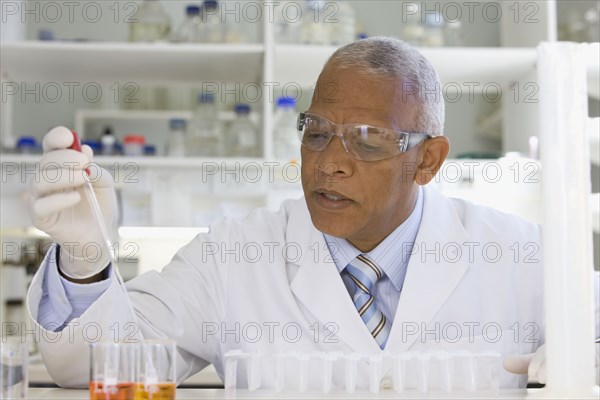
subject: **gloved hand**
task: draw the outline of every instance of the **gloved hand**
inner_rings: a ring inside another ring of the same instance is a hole
[[[545,353],[545,345],[541,345],[536,351],[537,352],[521,355],[508,356],[504,360],[504,368],[509,372],[516,374],[528,374],[529,377],[543,384],[547,383],[546,382]]]
[[[76,279],[83,279],[97,274],[109,264],[111,257],[105,246],[101,234],[82,189],[88,175],[84,170],[92,160],[93,152],[89,146],[83,145],[80,152],[67,148],[73,144],[73,136],[70,130],[64,127],[56,127],[49,131],[43,139],[43,153],[36,176],[30,185],[30,214],[35,227],[45,232],[60,245],[59,266],[64,275]],[[98,167],[93,167],[90,179],[108,228],[112,231],[116,228],[118,215],[116,195],[113,185],[113,179],[109,172]]]
[[[517,374],[528,374],[529,378],[533,379],[540,383],[545,384],[547,378],[545,361],[546,359],[545,345],[541,345],[536,351],[537,352],[521,355],[509,356],[504,359],[504,368],[509,372]],[[600,378],[598,369],[600,356],[600,345],[596,344],[595,370],[596,381],[597,385]]]

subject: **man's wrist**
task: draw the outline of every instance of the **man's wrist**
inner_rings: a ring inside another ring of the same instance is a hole
[[[56,258],[56,263],[59,274],[61,277],[71,282],[78,284],[88,284],[98,282],[109,278],[109,272],[110,262],[99,272],[89,277],[81,278],[74,278],[68,275],[62,270],[60,260],[60,256],[61,252],[60,245],[57,245]]]

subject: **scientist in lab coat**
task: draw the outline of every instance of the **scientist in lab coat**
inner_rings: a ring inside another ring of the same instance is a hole
[[[427,185],[440,168],[449,151],[449,140],[443,136],[444,105],[437,73],[419,52],[397,39],[372,38],[352,43],[337,50],[322,69],[309,110],[300,114],[303,199],[286,201],[277,213],[260,208],[241,220],[222,219],[184,246],[162,271],[143,274],[125,285],[133,307],[133,316],[106,253],[84,254],[85,244],[102,242],[81,192],[83,173],[68,174],[67,167],[53,183],[39,179],[31,184],[31,214],[36,226],[55,239],[32,283],[28,296],[29,313],[42,333],[38,345],[51,376],[60,386],[83,387],[88,383],[88,345],[89,341],[152,338],[174,338],[178,347],[177,373],[179,382],[212,363],[223,379],[224,355],[228,350],[261,351],[265,353],[331,351],[371,353],[437,350],[497,351],[504,356],[532,354],[542,345],[544,333],[540,228],[519,218],[461,200],[446,198]],[[46,135],[40,169],[64,166],[81,169],[93,158],[89,147],[79,153],[68,149],[73,138],[66,128],[56,128]],[[108,224],[115,225],[117,208],[111,177],[106,172],[93,184]],[[502,387],[523,386],[528,377],[502,371]],[[359,365],[358,387],[368,387],[366,365]],[[275,375],[268,364],[262,386],[273,387]],[[334,370],[334,383],[343,384],[343,370]],[[310,382],[319,385],[318,371],[310,371]],[[391,366],[384,365],[384,374],[389,377]],[[522,359],[521,372],[526,372],[527,362]],[[246,374],[238,374],[243,387]],[[295,376],[286,376],[291,386]]]

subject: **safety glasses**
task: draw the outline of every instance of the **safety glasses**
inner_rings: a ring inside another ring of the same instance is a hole
[[[304,112],[299,114],[297,122],[298,135],[303,146],[313,151],[324,151],[334,135],[339,137],[346,152],[355,159],[366,161],[375,161],[387,159],[409,150],[431,136],[424,133],[409,133],[354,123],[344,124],[337,124],[325,118],[314,114]]]

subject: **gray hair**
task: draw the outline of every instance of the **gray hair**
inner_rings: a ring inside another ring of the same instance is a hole
[[[401,40],[390,37],[373,37],[353,42],[338,49],[327,61],[324,68],[330,67],[339,69],[358,68],[362,74],[369,76],[380,77],[402,78],[406,92],[418,96],[421,104],[414,127],[417,132],[428,133],[434,135],[442,135],[444,130],[444,117],[445,107],[439,77],[430,62],[417,50]]]

